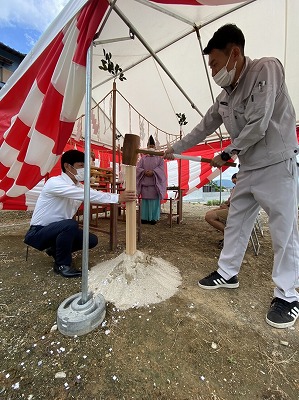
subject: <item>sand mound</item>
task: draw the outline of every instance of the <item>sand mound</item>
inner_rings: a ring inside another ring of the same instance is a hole
[[[151,304],[160,302],[169,298],[175,294],[181,282],[181,276],[179,270],[167,262],[162,259],[149,256],[139,251],[137,251],[133,256],[123,253],[116,258],[99,264],[92,268],[89,274],[89,287],[95,294],[100,293],[104,296],[105,300],[114,303],[116,307],[122,310],[134,307],[140,307]]]

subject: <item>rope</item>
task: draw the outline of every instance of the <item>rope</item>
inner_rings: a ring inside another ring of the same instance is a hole
[[[165,92],[170,104],[175,116],[176,116],[176,113],[173,105],[169,95],[163,81],[159,70],[157,66],[157,64],[155,60],[153,60],[154,62],[155,67],[159,76],[160,80],[165,91]],[[177,117],[176,118],[177,120]]]
[[[131,135],[132,131],[132,113],[131,106],[129,103],[129,132]]]

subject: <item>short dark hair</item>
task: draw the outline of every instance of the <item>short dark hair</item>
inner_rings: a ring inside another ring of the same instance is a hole
[[[65,172],[64,163],[67,163],[73,166],[75,162],[83,162],[84,164],[84,153],[80,151],[76,150],[68,150],[62,155],[61,160],[61,167],[63,172]]]
[[[236,179],[237,179],[237,173],[234,173],[231,178],[231,180]]]
[[[241,54],[244,55],[245,38],[241,30],[234,24],[226,24],[217,30],[209,41],[208,44],[203,51],[203,54],[206,55],[210,54],[213,49],[223,50],[227,50],[228,45],[237,45],[241,50]]]

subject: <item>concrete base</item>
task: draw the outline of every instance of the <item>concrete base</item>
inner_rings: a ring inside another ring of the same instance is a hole
[[[104,320],[106,312],[106,306],[104,297],[100,294],[94,296],[90,293],[86,303],[82,304],[82,293],[80,292],[63,301],[59,307],[57,313],[57,322],[58,330],[63,334],[69,336],[82,335],[88,333],[100,325]]]

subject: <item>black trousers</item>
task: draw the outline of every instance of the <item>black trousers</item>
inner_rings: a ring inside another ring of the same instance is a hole
[[[83,230],[79,228],[78,222],[72,219],[69,219],[52,223],[46,226],[34,225],[30,227],[25,236],[24,243],[32,247],[42,251],[48,248],[51,248],[57,265],[65,265],[70,266],[72,261],[72,252],[82,250],[83,244]],[[96,235],[89,233],[89,248],[95,247],[98,243],[98,239]]]

